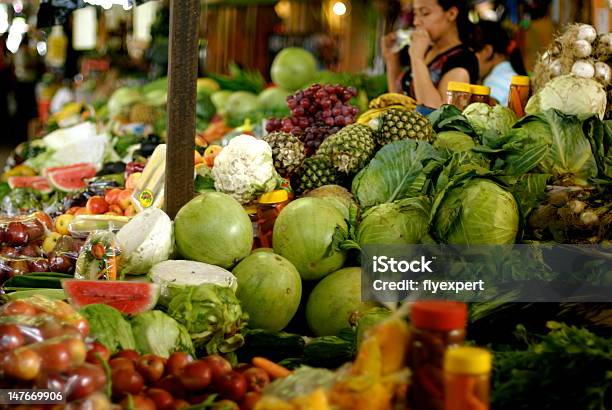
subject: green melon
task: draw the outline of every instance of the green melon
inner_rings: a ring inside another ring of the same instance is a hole
[[[242,306],[249,313],[249,327],[254,328],[259,328],[271,331],[280,331],[290,322],[298,309],[302,291],[301,279],[298,270],[286,259],[273,253],[260,251],[253,253],[244,259],[231,272],[236,276],[238,284],[236,294]]]
[[[361,302],[361,268],[357,267],[340,269],[329,275],[319,282],[311,293],[306,306],[306,317],[309,328],[318,336],[338,335],[341,329],[349,327],[349,318],[353,313],[365,311],[377,305],[373,302]]]
[[[240,204],[230,196],[219,192],[205,192],[190,201],[180,209],[175,218],[175,238],[179,253],[187,259],[219,266],[225,268],[230,268],[250,254],[253,242],[253,233],[252,224],[248,215]]]
[[[290,91],[294,91],[307,85],[314,77],[317,71],[317,63],[315,57],[308,51],[304,49],[295,47],[289,47],[280,51],[274,59],[271,68],[271,77],[274,83],[282,88]]]
[[[310,280],[319,279],[342,267],[346,258],[346,252],[333,247],[333,237],[338,228],[347,231],[347,223],[340,211],[323,199],[317,198],[301,198],[292,202],[283,209],[276,220],[273,230],[273,246],[276,253],[288,259],[298,270],[304,280]]]

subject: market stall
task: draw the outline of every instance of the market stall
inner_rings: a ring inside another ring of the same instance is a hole
[[[275,55],[266,74],[233,64],[227,73],[198,74],[200,1],[169,2],[168,76],[150,80],[122,80],[109,74],[106,82],[117,83],[105,98],[67,102],[41,127],[41,136],[16,147],[3,174],[0,229],[0,389],[31,389],[26,396],[0,396],[0,408],[10,402],[23,408],[110,409],[430,409],[609,408],[612,404],[612,325],[610,279],[612,129],[609,122],[611,36],[585,24],[569,25],[542,55],[530,78],[516,77],[509,88],[509,107],[491,102],[486,88],[461,83],[449,87],[446,104],[426,116],[417,112],[414,98],[386,91],[385,76],[322,70],[315,54],[302,47],[286,47]],[[411,276],[403,275],[390,292],[377,293],[376,279],[391,283],[397,276],[375,276],[379,255],[406,257]],[[476,293],[396,291],[403,279],[417,279],[437,290],[443,283],[487,283],[487,292]],[[427,267],[436,259],[445,265],[429,277]]]

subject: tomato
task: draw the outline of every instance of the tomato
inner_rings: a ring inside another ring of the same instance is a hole
[[[2,308],[2,314],[6,316],[20,315],[27,316],[33,316],[37,314],[38,310],[33,306],[25,301],[21,300],[15,300],[5,304]]]
[[[108,190],[107,190],[104,197],[105,200],[110,206],[117,205],[118,198],[119,194],[123,191],[119,188],[113,188]]]
[[[126,358],[136,362],[140,356],[140,354],[136,351],[132,349],[127,349],[120,351],[113,356],[113,358]]]
[[[46,259],[36,259],[38,260],[29,261],[28,264],[28,270],[31,272],[48,272],[50,268],[49,263]]]
[[[22,346],[25,342],[25,339],[18,326],[14,324],[4,324],[0,326],[0,352],[11,350],[15,349]]]
[[[86,361],[89,363],[96,364],[100,362],[100,359],[105,362],[109,361],[110,356],[110,352],[108,348],[104,345],[98,342],[93,341],[86,355]]]
[[[67,346],[62,342],[54,342],[56,343],[43,344],[36,349],[42,360],[42,365],[41,369],[46,372],[52,373],[55,372],[63,372],[67,370],[71,367],[71,360],[70,353]]]
[[[37,352],[27,347],[22,347],[4,356],[3,367],[7,375],[20,380],[34,380],[38,375],[41,368],[41,357]]]
[[[172,409],[175,410],[179,410],[184,409],[190,407],[190,403],[187,402],[187,401],[180,399],[179,400],[175,400]]]
[[[93,257],[99,260],[103,259],[105,255],[106,251],[102,245],[98,243],[91,246],[91,253]]]
[[[106,383],[106,377],[103,369],[98,366],[86,363],[81,366],[73,370],[69,375],[69,379],[67,397],[68,401],[71,401],[86,397],[104,387]]]
[[[199,394],[190,396],[187,400],[190,404],[195,405],[200,404],[206,401],[211,395],[211,393],[202,393],[204,394]]]
[[[183,368],[179,376],[181,382],[189,391],[197,391],[206,388],[210,384],[212,376],[210,365],[202,360],[198,360],[188,364]]]
[[[21,248],[20,247],[20,252],[21,256],[25,256],[33,258],[37,258],[41,256],[41,251],[39,247],[34,244],[31,243]]]
[[[112,212],[118,215],[123,215],[123,209],[118,205],[116,204],[114,204],[109,206],[109,212]]]
[[[157,410],[172,410],[174,401],[174,399],[171,394],[167,391],[159,388],[151,388],[147,390],[146,395],[156,404]]]
[[[14,258],[19,256],[19,250],[16,248],[8,246],[2,246],[0,249],[0,255],[5,256],[10,258]]]
[[[122,400],[120,404],[123,410],[124,409],[151,410],[156,410],[156,406],[154,402],[149,398],[145,396],[139,395],[134,395],[136,396],[127,397]]]
[[[131,197],[132,193],[128,190],[123,190],[118,196],[117,205],[118,205],[124,210],[125,210],[131,205],[132,205]]]
[[[211,371],[212,381],[214,382],[222,376],[232,370],[231,364],[227,360],[222,357],[218,355],[209,355],[201,360],[209,364]]]
[[[73,266],[73,262],[68,256],[64,255],[59,255],[51,253],[48,258],[50,268],[52,272],[67,273],[71,270]]]
[[[24,246],[28,243],[29,239],[28,233],[26,228],[24,224],[20,222],[9,222],[6,235],[6,240],[10,245],[17,246]]]
[[[67,382],[65,377],[58,373],[51,374],[39,373],[39,374],[35,381],[35,386],[40,389],[47,389],[55,391],[59,391],[64,392],[66,387]]]
[[[170,393],[173,397],[178,398],[184,398],[186,394],[185,390],[177,376],[166,376],[153,384],[153,387],[164,390]]]
[[[247,383],[247,391],[253,391],[260,392],[266,386],[270,383],[270,378],[266,371],[260,368],[253,367],[242,373]]]
[[[120,397],[125,394],[130,394],[134,395],[139,393],[142,389],[144,385],[144,380],[141,375],[134,370],[123,368],[112,370],[112,387],[113,395]]]
[[[39,240],[43,238],[45,233],[45,227],[42,222],[36,219],[31,221],[24,225],[30,242],[34,242]]]
[[[224,375],[216,382],[215,386],[221,397],[223,397],[231,400],[238,401],[242,399],[246,393],[247,389],[247,381],[243,375],[235,371],[231,371]]]
[[[81,366],[85,362],[87,354],[87,348],[85,344],[82,339],[78,338],[69,338],[63,342],[66,346],[68,350],[71,362],[71,366],[74,367]]]
[[[188,354],[184,352],[173,352],[167,360],[166,365],[166,374],[178,376],[183,368],[189,363],[193,361],[193,358]]]
[[[163,376],[164,370],[164,362],[162,358],[151,354],[146,355],[142,356],[136,361],[136,370],[144,377],[147,382],[152,383],[158,380]]]
[[[239,406],[234,401],[228,400],[222,400],[217,402],[216,402],[212,405],[211,409],[214,410],[240,410]]]
[[[108,362],[108,363],[111,369],[113,370],[124,369],[128,369],[134,371],[135,371],[134,361],[124,357],[115,357]]]
[[[92,214],[97,215],[102,214],[108,211],[109,205],[104,197],[98,196],[93,196],[88,199],[86,206],[86,209]]]
[[[258,401],[261,399],[262,395],[260,392],[250,391],[252,392],[248,392],[240,403],[240,410],[253,410],[255,407]]]

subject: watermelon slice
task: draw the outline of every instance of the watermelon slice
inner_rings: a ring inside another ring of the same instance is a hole
[[[8,183],[11,189],[20,188],[32,188],[40,191],[44,193],[48,193],[52,191],[52,188],[47,178],[40,176],[14,176],[8,178]]]
[[[132,281],[104,281],[88,280],[68,279],[62,281],[62,286],[67,297],[71,304],[77,308],[81,308],[87,305],[94,304],[105,304],[113,307],[125,314],[135,315],[152,309],[155,305],[159,296],[159,286],[148,282]]]
[[[75,191],[86,187],[86,183],[84,180],[95,176],[97,172],[96,168],[93,164],[87,163],[81,163],[63,167],[54,167],[46,169],[44,173],[55,188],[64,191]]]

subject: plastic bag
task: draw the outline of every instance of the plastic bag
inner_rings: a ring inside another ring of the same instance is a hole
[[[76,263],[75,278],[80,279],[97,280],[101,279],[112,280],[118,279],[117,274],[120,262],[121,250],[113,233],[108,231],[94,231],[89,236],[81,251]]]

